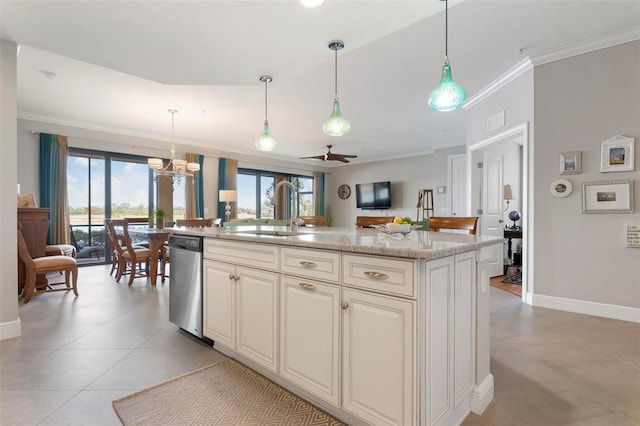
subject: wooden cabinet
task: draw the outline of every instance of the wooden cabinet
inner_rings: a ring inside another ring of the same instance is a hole
[[[49,218],[50,208],[17,208],[17,220],[22,226],[22,233],[31,257],[44,257],[47,243],[47,237],[49,226]],[[21,293],[25,283],[26,275],[24,263],[18,258],[18,294]],[[36,287],[46,285],[47,281],[45,275],[41,274],[37,276]]]
[[[205,306],[203,319],[205,336],[213,340],[216,345],[222,345],[243,355],[273,372],[278,370],[278,276],[274,273],[205,259],[203,263],[203,298]]]
[[[416,340],[414,322],[415,302],[361,291],[344,288],[342,300],[343,316],[343,334],[342,347],[343,369],[343,408],[371,424],[380,425],[408,425],[415,424],[416,402],[414,358],[416,347]]]
[[[280,375],[293,383],[335,406],[340,405],[340,286],[329,285],[316,281],[282,275],[281,280],[280,307]]]

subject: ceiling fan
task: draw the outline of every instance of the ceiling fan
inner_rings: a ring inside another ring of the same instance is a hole
[[[331,151],[332,145],[326,145],[328,149],[327,153],[321,155],[305,157],[301,157],[301,159],[318,159],[324,161],[340,161],[344,163],[349,163],[350,161],[346,158],[357,158],[357,155],[340,154],[332,153]]]

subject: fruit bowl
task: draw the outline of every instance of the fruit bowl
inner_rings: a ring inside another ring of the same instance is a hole
[[[400,224],[388,223],[383,225],[373,225],[374,228],[386,234],[398,234],[405,235],[416,229],[420,228],[420,225],[406,224]]]

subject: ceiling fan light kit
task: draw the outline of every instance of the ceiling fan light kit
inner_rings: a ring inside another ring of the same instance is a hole
[[[256,148],[261,151],[272,151],[276,149],[277,143],[275,139],[270,132],[267,113],[268,109],[267,110],[268,104],[267,102],[268,98],[267,87],[269,83],[273,81],[272,77],[268,75],[263,75],[259,77],[259,80],[265,84],[265,118],[264,122],[263,131],[261,135],[256,139],[255,144]]]
[[[337,82],[338,77],[337,62],[337,51],[344,48],[344,42],[340,40],[333,40],[328,43],[328,47],[335,52],[335,86],[333,107],[332,112],[328,119],[324,122],[323,127],[324,133],[330,136],[344,136],[350,129],[350,124],[342,115],[339,104]]]
[[[453,80],[451,70],[450,63],[448,57],[448,0],[445,0],[445,56],[440,84],[434,89],[431,92],[428,99],[428,104],[431,108],[441,112],[453,111],[462,105],[466,98],[466,91]]]

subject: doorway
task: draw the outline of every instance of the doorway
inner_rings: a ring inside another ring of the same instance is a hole
[[[485,152],[489,152],[501,144],[516,144],[522,147],[520,182],[521,194],[518,194],[518,205],[520,209],[522,236],[522,250],[524,255],[521,260],[522,288],[522,302],[531,304],[533,285],[532,273],[533,269],[533,237],[531,231],[530,213],[532,209],[529,202],[529,196],[531,192],[529,175],[530,147],[528,121],[484,140],[479,141],[468,146],[467,151],[468,182],[470,190],[469,201],[472,210],[482,217],[482,161]],[[499,192],[503,204],[507,201],[502,200],[503,188],[502,181],[498,187],[492,190]],[[507,204],[507,209],[511,210],[512,205]]]

